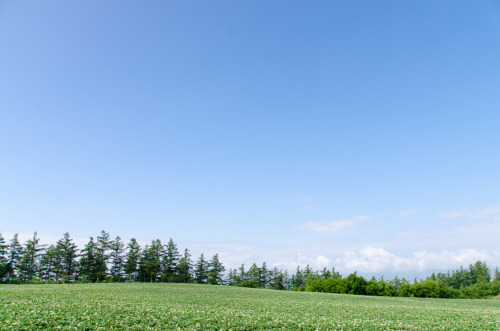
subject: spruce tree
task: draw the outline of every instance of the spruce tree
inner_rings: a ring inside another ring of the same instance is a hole
[[[127,249],[125,265],[125,272],[128,277],[128,281],[136,281],[137,279],[139,267],[139,263],[141,255],[141,247],[137,242],[135,238],[132,238],[128,244]]]
[[[8,270],[8,249],[7,251],[8,245],[5,241],[5,240],[0,232],[0,282],[5,282],[7,278]]]
[[[97,271],[96,276],[98,281],[105,280],[107,277],[107,272],[108,270],[107,263],[110,257],[109,251],[110,247],[110,242],[111,242],[109,234],[102,230],[100,236],[97,237],[96,248],[96,261]]]
[[[222,284],[223,274],[225,270],[224,266],[223,266],[218,257],[218,254],[215,254],[212,258],[208,265],[208,269],[207,282],[210,284],[214,285],[218,285]]]
[[[40,266],[39,275],[40,279],[46,282],[53,282],[57,280],[58,270],[60,270],[60,266],[59,253],[55,245],[50,245],[42,256],[40,260]]]
[[[78,250],[76,244],[73,243],[68,232],[63,234],[63,238],[59,239],[56,245],[57,253],[58,251],[59,264],[56,268],[58,271],[58,278],[64,282],[76,280],[77,276],[77,263],[76,259],[78,255]]]
[[[118,235],[114,240],[110,242],[110,247],[109,245],[111,251],[110,256],[111,264],[110,273],[114,280],[118,282],[122,280],[124,265],[124,259],[125,261],[124,252],[124,244]]]
[[[92,236],[89,241],[81,251],[81,256],[79,262],[80,277],[85,280],[92,282],[98,281],[98,276],[99,268],[97,260],[97,246]]]
[[[196,263],[195,270],[195,282],[199,284],[206,284],[207,280],[208,270],[208,263],[205,259],[203,254],[202,253]]]
[[[178,252],[177,246],[171,237],[168,243],[165,248],[165,254],[162,261],[162,267],[163,271],[162,280],[168,282],[172,282],[173,275],[177,272],[177,264],[180,257],[179,250]]]
[[[174,276],[173,282],[177,282],[188,283],[192,282],[193,279],[192,275],[192,271],[193,265],[191,259],[191,254],[190,254],[188,249],[186,247],[183,257],[179,259],[179,261],[177,265],[177,272]]]
[[[29,239],[24,246],[22,252],[21,258],[17,266],[19,273],[19,277],[21,282],[28,282],[32,280],[38,273],[40,265],[40,258],[44,249],[39,243],[39,239],[36,232],[35,232],[32,239]]]
[[[18,238],[18,234],[16,233],[11,240],[8,249],[7,273],[6,278],[6,282],[18,282],[18,271],[17,265],[21,259],[23,247],[20,243]]]

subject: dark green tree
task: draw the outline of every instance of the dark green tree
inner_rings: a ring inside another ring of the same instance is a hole
[[[82,279],[90,282],[94,282],[98,280],[98,276],[100,269],[97,258],[97,245],[92,236],[89,241],[82,250],[80,255],[79,266],[80,276]]]
[[[97,274],[96,272],[97,281],[101,281],[106,279],[108,270],[107,263],[111,255],[110,252],[110,248],[111,240],[109,235],[106,231],[101,231],[101,234],[97,238],[96,246],[95,252],[96,252],[95,256],[96,260]]]
[[[56,267],[58,275],[58,279],[64,282],[72,281],[76,280],[77,276],[77,264],[78,250],[76,244],[72,243],[74,242],[67,231],[60,240],[57,241],[56,248],[60,262]]]
[[[212,258],[208,265],[208,270],[207,281],[209,284],[216,285],[221,285],[223,280],[223,272],[225,271],[225,267],[222,264],[219,259],[218,254],[215,254]]]
[[[135,238],[132,238],[128,244],[127,249],[125,265],[125,272],[128,277],[128,281],[136,281],[137,279],[139,268],[139,263],[141,256],[141,247],[137,242]]]
[[[125,260],[124,251],[124,244],[118,235],[114,240],[110,242],[110,264],[111,262],[110,274],[113,278],[117,282],[123,281],[123,276]]]
[[[20,260],[17,266],[19,273],[19,278],[21,282],[28,282],[32,280],[38,273],[40,265],[40,259],[42,254],[44,250],[43,246],[39,244],[40,239],[37,237],[37,233],[35,232],[32,239],[29,239],[24,246],[22,251],[22,255]]]
[[[174,281],[176,282],[189,283],[193,281],[192,271],[193,265],[191,258],[191,254],[190,254],[188,249],[186,248],[184,252],[184,254],[179,260],[177,266],[177,272],[174,276]]]
[[[160,240],[158,239],[152,241],[151,245],[144,248],[142,257],[141,257],[139,265],[139,279],[144,280],[142,281],[157,282],[161,274],[161,259],[163,255],[163,246]]]
[[[180,256],[177,246],[171,237],[168,243],[165,248],[165,254],[162,260],[162,267],[163,271],[162,280],[168,282],[173,282],[173,275],[178,271],[177,266]]]
[[[58,277],[58,270],[61,270],[60,264],[59,253],[54,245],[50,245],[42,256],[40,262],[39,278],[46,282],[55,282]]]
[[[18,282],[18,270],[17,266],[22,257],[23,248],[19,241],[17,232],[11,240],[8,250],[8,256],[7,269],[6,282]]]
[[[8,270],[8,249],[7,251],[8,245],[5,241],[5,240],[0,232],[0,282],[4,282],[7,280]]]
[[[201,254],[195,265],[195,282],[199,284],[205,284],[207,283],[208,271],[208,263],[205,259],[203,254]]]

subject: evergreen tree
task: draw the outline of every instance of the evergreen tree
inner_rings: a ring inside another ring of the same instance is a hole
[[[42,256],[40,262],[40,268],[39,275],[40,279],[46,282],[53,282],[57,280],[58,273],[57,273],[60,268],[60,264],[59,253],[55,245],[50,245]]]
[[[105,280],[107,276],[108,267],[107,269],[107,263],[110,257],[109,251],[111,242],[109,234],[102,230],[100,236],[97,237],[96,248],[96,255],[95,253],[97,271],[96,276],[98,281]]]
[[[269,288],[277,290],[281,290],[285,289],[284,278],[283,274],[281,270],[278,270],[276,267],[272,270],[271,275],[271,281],[269,285]]]
[[[139,265],[139,278],[144,281],[157,282],[161,274],[161,258],[163,255],[163,246],[158,238],[157,240],[152,241],[151,246],[146,246],[141,257]]]
[[[239,285],[245,282],[248,278],[247,274],[245,270],[245,266],[243,263],[238,269],[239,271],[236,277],[236,284]]]
[[[19,277],[21,282],[28,282],[32,280],[38,273],[40,265],[40,258],[42,253],[44,249],[39,243],[39,239],[35,231],[33,238],[28,240],[24,246],[22,251],[22,255],[17,267],[19,271]]]
[[[225,269],[221,262],[219,261],[218,254],[215,254],[212,258],[208,265],[208,269],[207,282],[210,284],[214,285],[218,285],[222,284],[223,274],[225,270]]]
[[[292,276],[292,283],[293,289],[299,291],[303,291],[305,287],[305,277],[299,266],[298,266],[296,270],[296,272],[294,276]]]
[[[76,259],[78,255],[78,250],[76,244],[73,243],[68,232],[66,232],[61,239],[57,240],[56,249],[58,253],[59,263],[56,267],[58,274],[58,279],[61,279],[63,282],[76,280],[77,276],[77,263]]]
[[[97,257],[97,245],[92,236],[89,241],[82,250],[81,255],[79,262],[80,277],[85,280],[92,282],[98,281],[98,275],[100,268],[98,264]]]
[[[125,272],[128,276],[128,281],[136,281],[137,279],[139,268],[139,263],[141,256],[141,247],[137,242],[135,238],[132,238],[128,244],[127,249],[125,265]]]
[[[256,264],[254,262],[251,267],[249,269],[247,273],[247,279],[244,283],[246,287],[259,287],[260,275],[260,271]]]
[[[195,282],[199,284],[205,284],[207,283],[208,271],[208,262],[204,259],[204,255],[202,253],[196,263],[195,270]]]
[[[230,267],[227,278],[225,285],[232,286],[236,285],[236,280],[237,276],[236,274],[236,270],[235,270],[231,268]]]
[[[162,266],[163,272],[162,279],[167,282],[172,282],[174,274],[178,271],[177,266],[180,256],[177,246],[171,237],[168,243],[165,248],[165,254],[162,261]]]
[[[7,251],[8,245],[5,241],[5,240],[0,232],[0,282],[5,282],[7,278],[8,272],[8,249]]]
[[[266,288],[269,282],[269,271],[265,262],[263,262],[262,266],[259,270],[259,279],[258,283],[259,287],[264,288]]]
[[[110,242],[110,248],[111,252],[110,254],[111,264],[110,273],[114,280],[115,281],[122,281],[123,277],[124,265],[125,256],[124,258],[124,244],[118,235],[114,240]]]
[[[16,282],[18,279],[17,265],[21,258],[23,249],[20,243],[18,238],[18,234],[16,233],[11,240],[8,250],[7,274],[6,281],[9,282]]]
[[[179,261],[177,265],[177,272],[174,276],[174,281],[177,282],[188,283],[192,282],[193,278],[192,275],[192,271],[193,265],[191,259],[191,254],[190,254],[188,249],[186,248],[183,256]]]

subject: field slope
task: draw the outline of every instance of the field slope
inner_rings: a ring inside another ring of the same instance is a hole
[[[257,330],[262,329],[313,330],[424,330],[432,329],[451,330],[500,330],[500,300],[463,300],[372,297],[315,293],[289,292],[203,285],[163,284],[72,284],[68,285],[0,285],[0,330],[65,329],[128,329],[132,330],[157,329]]]

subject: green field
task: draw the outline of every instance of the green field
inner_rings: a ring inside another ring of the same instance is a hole
[[[500,330],[500,300],[463,300],[378,297],[282,291],[203,285],[163,284],[72,284],[68,285],[0,285],[0,330],[59,329],[132,329],[171,329],[248,330],[271,329],[304,330],[426,330],[430,329],[453,330]]]

